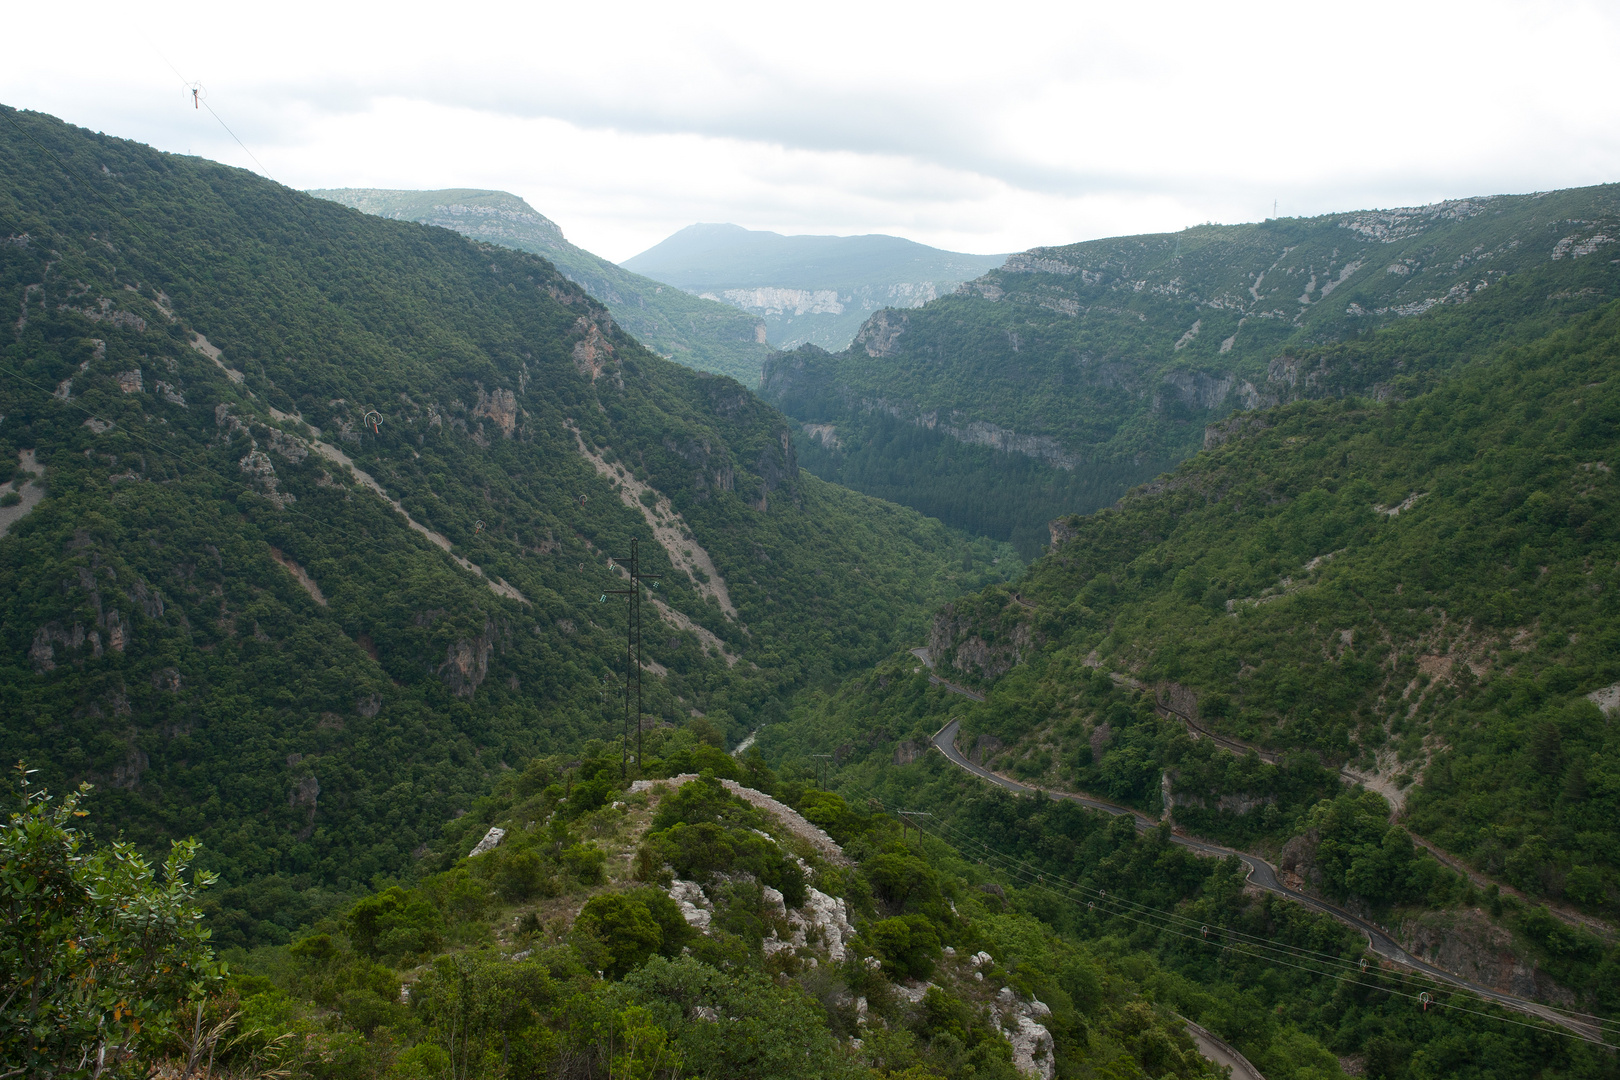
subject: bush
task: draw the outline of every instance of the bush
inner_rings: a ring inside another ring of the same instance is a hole
[[[557,893],[557,882],[538,853],[531,849],[515,849],[501,852],[492,867],[491,883],[505,900],[515,902],[537,896],[551,896]]]
[[[612,894],[593,898],[584,906],[575,922],[576,933],[581,937],[580,948],[610,978],[619,979],[659,952],[664,943],[663,929],[641,899],[623,894]]]
[[[53,805],[43,790],[31,790],[27,772],[18,765],[19,802],[0,831],[0,985],[12,988],[0,1006],[0,1076],[90,1076],[84,1063],[106,1061],[106,1076],[139,1075],[131,1055],[145,1043],[160,1043],[174,1028],[177,1011],[184,1014],[220,977],[197,906],[197,893],[213,879],[204,873],[189,883],[185,874],[198,846],[192,841],[173,843],[160,886],[151,864],[126,842],[97,850],[74,825],[84,814],[77,806],[90,785]]]
[[[425,953],[437,949],[442,942],[443,921],[437,909],[423,897],[395,886],[383,892],[359,901],[349,913],[350,936],[357,950],[366,955],[381,958]]]
[[[606,854],[593,844],[573,844],[562,851],[562,861],[567,871],[583,885],[590,886],[602,884],[606,878],[605,870]]]
[[[882,961],[885,972],[896,978],[926,979],[931,975],[942,952],[941,942],[932,922],[923,915],[911,914],[882,920],[872,926],[865,936]]]
[[[711,880],[716,874],[744,872],[781,892],[788,907],[801,907],[809,895],[803,874],[775,842],[743,828],[705,822],[693,825],[680,822],[667,829],[649,834],[639,860],[644,873],[652,867],[671,866],[678,877],[701,882]]]
[[[401,1053],[387,1071],[385,1080],[434,1080],[450,1073],[451,1057],[444,1049],[431,1042],[422,1042]]]

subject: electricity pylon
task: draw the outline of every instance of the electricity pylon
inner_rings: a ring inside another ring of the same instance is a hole
[[[629,601],[626,644],[627,676],[625,687],[625,715],[621,757],[621,778],[627,778],[628,766],[628,741],[632,712],[631,683],[634,682],[634,711],[637,740],[637,760],[639,769],[643,760],[642,715],[641,582],[659,582],[659,575],[643,575],[639,567],[639,538],[632,538],[629,560],[613,560],[628,571],[629,588],[605,591],[603,595],[625,595]]]

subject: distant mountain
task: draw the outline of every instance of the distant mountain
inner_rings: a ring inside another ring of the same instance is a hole
[[[848,349],[834,356],[806,348],[768,360],[763,394],[805,425],[800,461],[818,474],[911,505],[954,525],[1016,541],[1029,554],[1045,542],[1048,518],[1109,505],[1125,490],[1200,449],[1206,425],[1233,412],[1309,397],[1361,392],[1384,398],[1412,393],[1439,371],[1466,362],[1494,344],[1545,334],[1563,319],[1620,295],[1620,184],[1532,195],[1473,198],[1414,208],[1357,212],[1101,240],[1022,252],[961,290],[913,312],[880,311],[871,318]],[[1403,328],[1353,360],[1330,350],[1301,361],[1302,348],[1362,339],[1390,324]]]
[[[769,353],[765,325],[760,319],[739,315],[732,306],[694,296],[627,270],[567,241],[558,225],[511,193],[473,189],[405,190],[348,188],[312,190],[309,194],[382,217],[440,226],[486,242],[541,255],[608,308],[615,321],[649,348],[688,367],[733,377],[753,388],[759,382],[761,361]]]
[[[784,349],[807,343],[833,350],[846,348],[867,316],[883,308],[916,308],[1001,264],[1005,256],[954,253],[888,235],[849,236],[785,235],[726,224],[699,224],[688,227],[621,265],[626,269],[708,298],[720,300],[764,319],[770,341]]]

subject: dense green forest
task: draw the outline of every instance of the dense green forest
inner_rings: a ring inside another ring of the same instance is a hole
[[[1620,303],[1559,317],[1560,327],[1532,341],[1500,344],[1446,374],[1424,369],[1421,322],[1399,324],[1365,341],[1296,352],[1299,362],[1373,366],[1394,350],[1415,360],[1388,400],[1349,396],[1247,413],[1212,428],[1209,448],[1104,512],[1053,522],[1054,548],[1019,581],[943,607],[929,637],[930,658],[951,678],[986,691],[982,705],[931,685],[919,660],[904,652],[829,695],[813,695],[759,741],[774,761],[832,752],[842,765],[833,787],[865,786],[893,804],[919,809],[1052,873],[1095,862],[1063,853],[1053,815],[1103,825],[1064,804],[1023,803],[1030,825],[999,833],[966,809],[977,783],[921,749],[951,716],[963,721],[958,747],[1026,783],[1087,792],[1170,819],[1184,831],[1266,854],[1313,891],[1373,916],[1411,942],[1495,979],[1492,956],[1511,955],[1535,991],[1605,1016],[1620,1008],[1620,956],[1603,921],[1620,914],[1620,868],[1614,848],[1614,688],[1620,681],[1614,607],[1620,556],[1611,465],[1620,449]],[[1335,1003],[1303,1026],[1341,1053],[1364,1053],[1372,1075],[1428,1075],[1419,1033],[1377,1033]],[[1413,833],[1485,877],[1473,882],[1413,844]],[[1277,974],[1278,985],[1307,996],[1320,993]],[[1143,878],[1106,887],[1146,888]]]
[[[1017,542],[1029,556],[1053,511],[1084,513],[1110,504],[1134,483],[1201,449],[1205,426],[1234,412],[1310,398],[1359,394],[1382,399],[1408,391],[1417,373],[1439,374],[1504,341],[1532,341],[1570,317],[1620,295],[1620,269],[1606,244],[1617,228],[1616,186],[1468,200],[1414,209],[1194,228],[1175,234],[1119,238],[1025,252],[953,294],[914,311],[880,311],[841,354],[802,349],[768,359],[762,394],[804,425],[801,449],[821,474],[941,515],[943,521]],[[899,441],[890,432],[896,421],[928,432]],[[1322,345],[1382,345],[1345,354]],[[946,449],[948,439],[988,453]],[[814,439],[825,453],[804,450]]]
[[[852,430],[849,425],[806,425],[794,434],[800,466],[820,477],[879,498],[901,503],[968,532],[1010,543],[1025,559],[1038,555],[1049,540],[1048,524],[1052,519],[1105,506],[1118,499],[1120,493],[1174,466],[1172,461],[1148,463],[1099,463],[1072,470],[1051,467],[1025,455],[962,442],[944,433],[878,412]]]
[[[932,636],[936,657],[967,679],[997,676],[1037,653],[1091,663],[1160,687],[1183,687],[1181,711],[1220,733],[1279,751],[1305,751],[1408,792],[1412,827],[1521,889],[1611,914],[1620,909],[1620,864],[1609,825],[1617,809],[1605,777],[1615,768],[1607,718],[1590,695],[1620,681],[1614,624],[1620,532],[1610,464],[1620,449],[1620,305],[1610,304],[1533,344],[1507,347],[1400,405],[1355,399],[1297,404],[1253,416],[1240,433],[1126,499],[1118,509],[1056,524],[1063,542],[1013,589],[994,589],[943,609]],[[1064,677],[1043,683],[1032,668],[1003,676],[1030,700],[985,714],[982,730],[1010,742],[1068,712],[1056,702],[1030,708],[1043,693],[1066,694]],[[1068,769],[1093,756],[1069,741]],[[1157,799],[1156,774],[1137,796]]]
[[[516,196],[506,192],[459,189],[425,191],[349,188],[313,190],[310,194],[383,217],[440,226],[481,241],[540,255],[607,307],[615,322],[648,348],[689,367],[734,378],[751,388],[757,385],[763,360],[770,352],[763,321],[718,301],[704,299],[622,268],[567,241],[559,226]]]
[[[798,471],[785,420],[735,382],[663,361],[617,328],[603,308],[541,259],[418,225],[382,220],[278,187],[251,174],[74,129],[45,116],[0,113],[0,286],[12,306],[0,380],[0,453],[10,496],[46,494],[0,538],[0,729],[9,754],[27,759],[53,789],[90,779],[98,822],[147,847],[194,834],[242,933],[280,939],[341,892],[403,870],[423,843],[521,760],[619,731],[623,716],[625,609],[613,563],[639,534],[645,570],[663,575],[647,606],[645,725],[687,719],[696,710],[733,741],[781,710],[790,690],[866,665],[922,630],[928,606],[1017,569],[1010,552]]]
[[[1302,906],[1244,886],[1244,868],[1234,860],[1201,859],[1168,842],[1171,825],[1140,834],[1127,817],[1109,818],[1064,801],[1013,797],[964,774],[934,753],[897,767],[893,758],[896,745],[920,747],[948,715],[971,716],[975,707],[929,683],[909,656],[887,662],[842,692],[796,712],[794,724],[774,729],[765,750],[791,760],[817,747],[837,747],[840,764],[830,779],[844,794],[911,809],[911,819],[955,853],[1017,885],[1017,903],[1032,915],[1152,976],[1154,999],[1227,1038],[1268,1077],[1338,1076],[1338,1069],[1383,1080],[1415,1077],[1610,1076],[1615,1068],[1611,1055],[1564,1032],[1527,1028],[1518,1014],[1499,1013],[1472,998],[1365,956],[1367,938]],[[1523,941],[1536,932],[1551,943],[1534,955],[1566,979],[1586,976],[1590,1001],[1607,1016],[1620,1004],[1614,957],[1590,935],[1570,949],[1571,934],[1543,912],[1508,901],[1500,917]],[[1150,701],[1098,688],[1112,720],[1152,724]],[[1420,862],[1417,874],[1442,891],[1453,882],[1430,862]],[[1351,824],[1327,836],[1351,848],[1361,841]],[[1312,1059],[1326,1046],[1337,1060]],[[1425,992],[1435,1004],[1424,1010],[1417,996]]]

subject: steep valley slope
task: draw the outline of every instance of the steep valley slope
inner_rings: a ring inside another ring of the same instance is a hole
[[[966,830],[963,778],[921,750],[950,717],[961,720],[960,750],[1029,785],[1096,795],[1162,818],[1185,832],[1268,854],[1292,882],[1379,920],[1419,946],[1531,994],[1605,1016],[1620,1009],[1615,926],[1620,919],[1620,837],[1615,833],[1620,640],[1615,629],[1620,552],[1613,464],[1620,452],[1620,302],[1607,302],[1528,342],[1497,345],[1402,401],[1350,395],[1244,412],[1208,428],[1206,449],[1105,511],[1051,522],[1051,548],[1021,580],[942,607],[925,647],[940,675],[979,692],[983,702],[945,693],[906,651],[760,737],[777,759],[832,751],[851,779]],[[1368,366],[1411,333],[1401,324],[1357,342],[1296,351],[1302,369]],[[1015,845],[1058,870],[1056,840],[1027,825]]]
[[[540,255],[607,307],[616,322],[640,342],[669,359],[700,370],[731,376],[751,388],[757,385],[763,360],[770,351],[764,322],[716,300],[706,300],[622,268],[567,241],[557,224],[534,210],[522,199],[507,192],[461,189],[429,191],[347,188],[312,190],[309,194],[383,217],[440,226],[481,241]]]
[[[1205,426],[1237,410],[1352,392],[1379,398],[1404,393],[1503,340],[1529,340],[1620,293],[1620,185],[1455,201],[1430,206],[1218,226],[1036,249],[1010,257],[1004,266],[915,311],[878,311],[842,353],[804,347],[768,360],[762,394],[800,422],[800,458],[817,474],[916,507],[960,528],[1015,541],[1028,555],[1039,551],[1049,518],[1109,505],[1124,492],[1200,449]],[[1376,339],[1383,347],[1349,362],[1317,346]]]
[[[0,741],[52,788],[93,780],[96,816],[144,845],[194,833],[228,883],[222,903],[264,910],[252,934],[284,934],[322,904],[321,894],[400,872],[424,842],[522,759],[616,737],[624,720],[625,619],[620,560],[639,534],[645,570],[663,576],[647,605],[645,726],[693,721],[734,740],[781,707],[783,693],[869,662],[922,629],[925,608],[996,573],[998,554],[912,512],[821,481],[797,468],[787,421],[732,380],[669,363],[645,349],[547,261],[419,225],[385,220],[286,190],[247,173],[75,129],[45,116],[5,110],[0,132],[0,284],[10,304],[0,385],[0,460],[19,509],[0,544]]]

